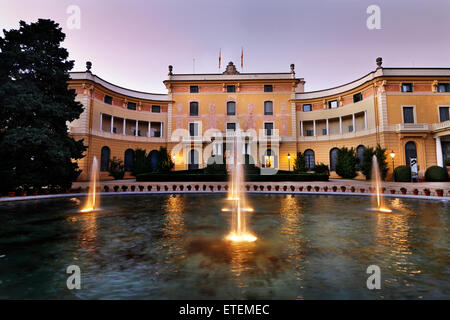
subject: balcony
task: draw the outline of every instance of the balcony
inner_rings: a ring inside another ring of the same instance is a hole
[[[435,123],[431,125],[431,129],[433,132],[437,131],[441,131],[450,129],[450,120],[446,120],[448,121],[438,122],[440,123]]]
[[[397,132],[420,132],[429,131],[430,129],[428,124],[424,123],[401,123],[396,125],[395,130]]]

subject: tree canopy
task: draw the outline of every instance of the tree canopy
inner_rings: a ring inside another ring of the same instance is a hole
[[[81,159],[86,148],[82,140],[76,141],[68,135],[67,123],[78,118],[83,110],[82,104],[75,101],[76,92],[68,89],[69,71],[73,68],[74,62],[68,59],[69,53],[61,44],[65,37],[58,24],[50,20],[39,19],[38,22],[28,24],[21,20],[19,29],[3,30],[4,36],[0,38],[0,178],[3,182],[0,188],[4,191],[10,191],[17,187],[30,188],[39,188],[45,186],[67,188],[81,173],[75,160]]]

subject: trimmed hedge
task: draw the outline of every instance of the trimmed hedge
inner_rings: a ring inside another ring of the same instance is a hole
[[[292,173],[292,170],[290,174],[283,173],[279,173],[274,175],[254,175],[254,174],[246,176],[246,181],[252,182],[252,181],[256,182],[271,181],[277,182],[286,181],[328,181],[329,175],[321,173]]]
[[[395,168],[394,173],[394,180],[397,182],[411,182],[411,170],[409,166],[403,165]]]
[[[431,166],[426,170],[425,175],[425,179],[426,181],[435,182],[444,182],[448,181],[449,177],[446,168],[445,168],[438,166]]]
[[[136,177],[136,181],[169,182],[182,181],[191,182],[198,182],[202,181],[209,182],[223,182],[229,180],[229,176],[223,174],[185,173],[189,171],[184,171],[180,174],[175,171],[170,173],[148,173],[140,174]],[[288,171],[282,171],[274,175],[247,174],[245,180],[248,182],[255,182],[272,181],[276,182],[281,181],[328,181],[329,176],[327,174],[303,173],[296,174]]]
[[[140,174],[136,176],[136,181],[142,181],[169,182],[187,181],[198,182],[202,181],[209,182],[219,182],[228,181],[228,175],[222,174],[212,174],[196,173],[192,174],[182,173],[174,173],[177,171],[169,173],[146,173]]]

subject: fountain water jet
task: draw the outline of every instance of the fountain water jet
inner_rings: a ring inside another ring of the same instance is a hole
[[[92,162],[91,171],[91,176],[90,180],[88,197],[86,202],[81,212],[90,212],[96,210],[99,206],[99,200],[97,196],[97,187],[99,178],[99,174],[98,163],[96,156],[95,155]]]
[[[381,180],[379,168],[377,159],[376,155],[373,155],[372,162],[372,179],[375,189],[376,192],[377,208],[378,211],[388,213],[392,212],[393,211],[389,209],[385,207],[384,206],[383,199],[381,189]]]
[[[244,183],[244,174],[243,163],[239,160],[243,157],[238,157],[238,150],[242,150],[242,141],[240,129],[237,129],[234,134],[234,141],[232,157],[231,166],[231,178],[230,183],[231,187],[228,195],[228,199],[231,203],[231,207],[222,209],[222,211],[227,211],[232,213],[232,219],[231,230],[226,239],[236,242],[253,242],[257,240],[255,236],[249,232],[247,225],[246,212],[253,212],[253,208],[248,208],[246,204],[245,194],[243,189]]]

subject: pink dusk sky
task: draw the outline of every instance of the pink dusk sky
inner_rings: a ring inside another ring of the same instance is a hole
[[[244,72],[289,72],[290,63],[295,63],[297,77],[306,78],[306,91],[320,90],[347,83],[361,77],[376,68],[375,59],[379,56],[383,57],[383,67],[450,67],[450,0],[421,1],[415,0],[402,1],[398,0],[369,1],[363,0],[271,0],[228,0],[224,1],[206,0],[176,1],[128,0],[0,0],[0,29],[18,28],[18,21],[34,22],[39,18],[51,18],[60,24],[67,36],[63,46],[67,48],[75,64],[74,71],[84,71],[87,59],[93,63],[92,72],[105,80],[124,87],[141,91],[160,93],[167,92],[162,82],[167,76],[167,65],[173,65],[175,73],[193,73],[193,59],[195,59],[195,73],[218,73],[218,55],[220,47],[222,52],[222,73],[228,61],[233,61],[240,70],[241,47],[244,48]],[[365,24],[369,15],[365,12],[370,5],[378,5],[381,10],[381,29],[369,30]],[[80,29],[70,29],[67,24],[70,14],[66,12],[71,4],[80,8]]]

